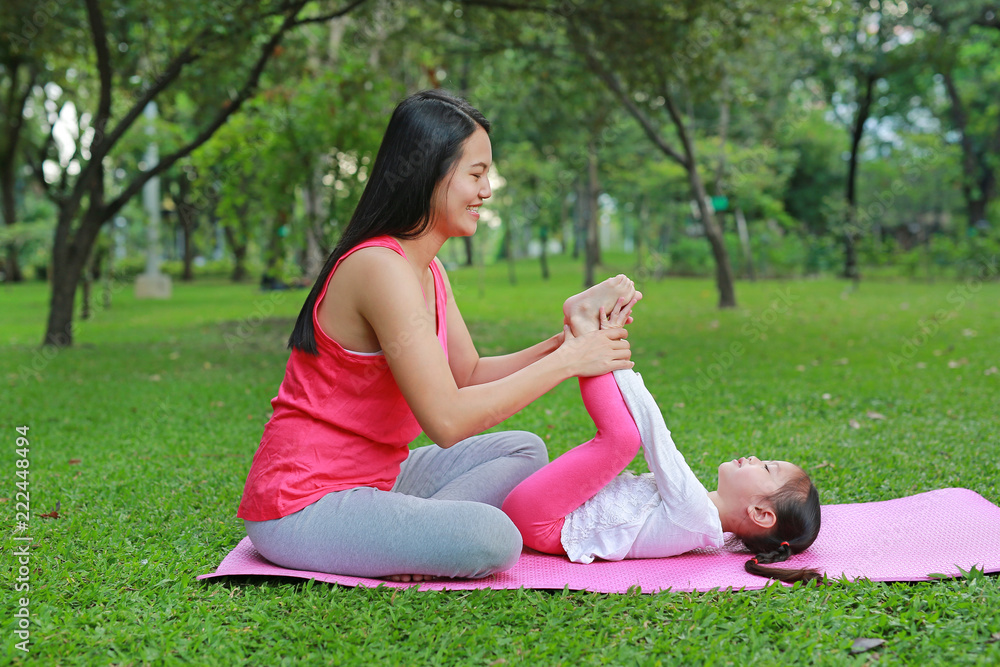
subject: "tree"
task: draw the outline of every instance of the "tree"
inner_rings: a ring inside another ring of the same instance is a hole
[[[530,33],[523,24],[512,37],[501,30],[493,37],[499,41],[524,40],[528,43],[517,50],[505,49],[490,58],[474,90],[487,100],[484,110],[497,121],[493,133],[498,158],[497,167],[507,182],[497,199],[506,226],[505,239],[515,240],[511,227],[518,226],[519,238],[534,238],[541,243],[540,261],[543,277],[547,277],[546,241],[562,232],[564,215],[575,209],[575,228],[563,235],[563,243],[583,252],[583,285],[593,285],[601,254],[598,232],[599,212],[598,200],[606,174],[602,167],[607,154],[618,150],[614,101],[577,59],[551,57],[558,36],[533,26]]]
[[[842,276],[857,283],[860,279],[857,251],[859,236],[872,233],[873,221],[858,217],[858,177],[861,160],[862,142],[867,128],[882,118],[900,110],[888,107],[892,100],[889,92],[897,77],[911,66],[917,52],[905,46],[913,41],[916,24],[905,3],[898,3],[893,0],[848,0],[837,3],[816,20],[823,39],[804,45],[813,53],[814,64],[810,73],[812,80],[819,83],[832,113],[849,132],[849,150],[844,187],[842,239],[844,246],[844,265]]]
[[[658,2],[629,3],[630,13],[604,17],[575,11],[567,20],[571,42],[590,67],[641,126],[649,138],[665,155],[683,168],[713,256],[720,308],[736,307],[733,273],[721,227],[708,201],[708,195],[696,148],[692,108],[696,98],[708,96],[720,82],[722,55],[738,49],[745,27],[740,13],[703,3],[689,6],[666,6]],[[658,118],[664,117],[676,135],[676,143],[668,141]]]
[[[0,208],[6,225],[11,228],[17,220],[15,195],[16,163],[15,158],[21,142],[24,109],[38,77],[38,68],[36,63],[26,60],[8,48],[0,47],[0,75],[7,93],[2,96],[4,104],[0,108],[0,135]],[[18,262],[16,246],[12,243],[8,246],[5,279],[16,283],[24,279]]]
[[[949,104],[935,110],[943,124],[957,132],[962,153],[962,191],[965,199],[966,217],[970,226],[984,225],[988,219],[990,206],[998,193],[998,170],[1000,166],[1000,111],[996,104],[1000,91],[1000,4],[978,0],[961,0],[956,2],[917,2],[916,6],[925,11],[932,24],[923,50],[943,84]]]
[[[767,22],[763,15],[780,13],[777,1],[759,11],[759,3],[712,3],[666,4],[653,0],[617,5],[593,1],[566,3],[528,3],[493,0],[466,0],[465,4],[489,8],[495,11],[515,11],[521,16],[533,17],[547,27],[547,34],[565,33],[567,49],[578,57],[586,70],[601,81],[627,112],[633,116],[656,147],[686,170],[692,198],[697,205],[714,260],[720,308],[736,305],[732,271],[721,228],[707,202],[707,193],[695,149],[694,104],[710,95],[720,79],[720,63],[745,44],[751,23]],[[667,139],[664,129],[670,127],[677,136],[676,144]]]
[[[99,230],[155,176],[161,175],[208,140],[254,93],[264,70],[287,32],[303,24],[323,22],[349,12],[365,0],[355,0],[331,12],[307,14],[308,0],[293,0],[258,3],[249,1],[215,5],[191,1],[162,6],[162,15],[140,13],[140,8],[114,1],[86,0],[86,22],[94,65],[89,82],[91,96],[79,95],[74,102],[78,110],[87,109],[89,99],[97,100],[92,110],[87,110],[90,141],[77,141],[74,159],[80,171],[74,180],[66,169],[57,181],[39,173],[59,211],[53,245],[53,276],[48,320],[43,344],[62,347],[71,345],[74,295]],[[104,159],[113,155],[125,137],[143,127],[139,119],[150,102],[167,109],[182,90],[202,106],[204,122],[167,149],[158,164],[136,168],[119,193],[108,199]],[[144,57],[121,58],[126,65],[137,67],[135,77],[146,82],[140,87],[116,74],[116,59],[110,44],[118,44],[118,51],[141,53]],[[216,85],[230,91],[226,99],[209,98],[204,81],[214,75]],[[175,35],[191,36],[177,41]]]
[[[55,20],[55,13],[61,9],[56,2],[34,3],[21,3],[9,2],[0,6],[0,25],[6,26],[0,44],[0,212],[8,229],[18,222],[16,195],[16,185],[21,162],[20,155],[25,150],[31,150],[26,112],[35,113],[30,102],[42,83],[56,81],[65,85],[65,68],[67,59],[72,56],[72,46],[77,36],[75,29]],[[24,278],[18,260],[17,243],[7,244],[5,280],[16,282]]]

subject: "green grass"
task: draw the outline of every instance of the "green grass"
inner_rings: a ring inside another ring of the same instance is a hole
[[[990,664],[1000,663],[1000,581],[992,575],[916,584],[840,583],[817,589],[771,587],[762,591],[604,595],[577,592],[493,591],[442,593],[347,588],[275,578],[198,582],[194,576],[211,571],[244,534],[235,514],[245,477],[288,357],[283,344],[306,292],[262,294],[251,287],[207,283],[176,286],[168,302],[135,301],[127,287],[78,330],[76,347],[51,355],[39,350],[48,296],[44,285],[0,286],[0,429],[8,451],[0,504],[7,515],[3,557],[9,567],[3,662],[72,665],[113,664],[540,664]],[[1000,283],[864,283],[856,293],[834,280],[738,284],[739,309],[720,312],[709,280],[670,279],[640,283],[645,294],[630,333],[634,358],[694,471],[711,487],[717,462],[746,452],[799,462],[812,473],[824,503],[882,500],[948,486],[967,487],[1000,504],[998,451],[1000,367]],[[551,282],[541,282],[535,263],[518,265],[518,285],[509,286],[505,267],[452,271],[457,297],[482,353],[507,352],[558,330],[561,300],[580,286],[580,268],[557,258]],[[554,457],[592,434],[574,382],[568,381],[502,425],[541,433]],[[15,426],[30,426],[30,592],[14,593]],[[30,598],[31,652],[27,656],[13,647],[17,597]],[[883,647],[852,656],[851,643],[861,636],[885,639]],[[631,268],[622,260],[601,275]],[[59,518],[41,517],[59,505]]]

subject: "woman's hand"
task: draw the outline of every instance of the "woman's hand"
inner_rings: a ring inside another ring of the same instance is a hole
[[[556,352],[565,355],[571,375],[585,377],[602,375],[617,370],[633,368],[634,364],[630,359],[630,347],[627,339],[628,331],[623,327],[608,328],[590,332],[579,337],[574,337],[568,324],[564,329],[564,342]]]

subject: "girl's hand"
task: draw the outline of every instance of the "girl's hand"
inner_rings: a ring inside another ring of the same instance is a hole
[[[630,347],[626,338],[629,332],[622,326],[590,332],[580,337],[574,337],[568,324],[564,329],[564,341],[558,351],[566,355],[571,375],[585,377],[603,375],[617,370],[633,368],[634,364],[630,359]]]

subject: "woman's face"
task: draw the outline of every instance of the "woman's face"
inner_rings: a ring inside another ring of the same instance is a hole
[[[476,230],[479,217],[479,207],[492,193],[488,174],[492,163],[491,143],[488,134],[480,126],[463,143],[461,155],[457,158],[451,172],[438,183],[432,196],[431,213],[431,228],[447,238],[472,235]]]

